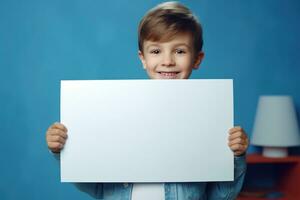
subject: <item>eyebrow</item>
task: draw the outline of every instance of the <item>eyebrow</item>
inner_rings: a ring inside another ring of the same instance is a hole
[[[183,46],[184,46],[190,49],[191,47],[191,46],[185,43],[177,43],[179,44],[175,44],[174,47]],[[151,43],[153,44],[149,44],[146,48],[147,51],[150,47],[156,46],[154,47],[160,47],[160,43]]]

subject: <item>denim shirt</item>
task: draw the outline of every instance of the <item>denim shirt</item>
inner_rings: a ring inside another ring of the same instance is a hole
[[[239,157],[234,157],[234,181],[220,182],[202,182],[180,183],[164,183],[165,200],[234,200],[237,196],[241,189],[246,171],[246,165],[245,156],[241,156]],[[110,200],[131,200],[131,196],[133,185],[133,183],[73,183],[80,191],[84,192],[97,199]],[[59,160],[59,153],[55,157]]]

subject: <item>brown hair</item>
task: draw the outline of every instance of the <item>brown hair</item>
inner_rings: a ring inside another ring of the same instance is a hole
[[[202,28],[197,18],[188,8],[181,4],[177,2],[166,2],[158,5],[152,9],[147,12],[140,22],[138,29],[138,42],[139,50],[143,53],[143,44],[145,40],[164,42],[169,41],[177,35],[181,33],[190,33],[193,39],[194,51],[197,53],[201,51],[203,45]]]

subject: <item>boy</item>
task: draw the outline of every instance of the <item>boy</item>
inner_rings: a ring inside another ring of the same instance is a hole
[[[139,57],[148,75],[151,79],[188,79],[193,69],[198,69],[198,68],[204,56],[202,49],[203,42],[202,37],[202,29],[200,24],[190,10],[181,4],[174,2],[167,2],[159,5],[148,12],[141,21],[139,25],[139,37],[138,41],[139,49]],[[142,200],[147,199],[151,200],[162,199],[168,200],[203,199],[235,199],[241,188],[246,170],[245,157],[244,155],[248,146],[248,138],[241,127],[235,127],[229,130],[229,140],[228,145],[234,154],[234,181],[230,182],[190,183],[141,184],[99,183],[74,183],[78,188],[96,198],[107,199],[126,200],[124,199]],[[47,130],[46,137],[48,148],[54,153],[59,153],[65,144],[67,137],[67,129],[61,123],[55,123]]]

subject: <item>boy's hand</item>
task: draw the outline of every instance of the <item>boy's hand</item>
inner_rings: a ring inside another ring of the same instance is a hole
[[[245,153],[248,147],[249,143],[249,142],[248,138],[246,134],[242,128],[238,126],[234,127],[229,130],[229,138],[228,145],[232,151],[233,151],[235,156],[239,156]]]
[[[67,138],[67,128],[62,124],[57,122],[55,123],[49,127],[46,133],[46,139],[48,147],[53,153],[59,153],[63,148]]]

